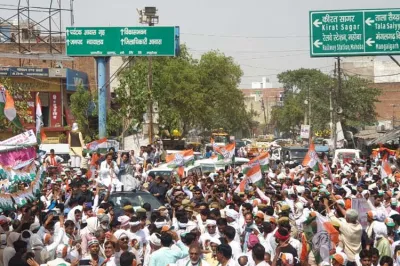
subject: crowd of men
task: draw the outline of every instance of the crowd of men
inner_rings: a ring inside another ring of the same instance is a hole
[[[325,165],[321,171],[302,166],[290,167],[283,163],[273,164],[267,172],[263,173],[262,185],[247,183],[245,188],[238,188],[246,177],[240,167],[230,166],[212,173],[204,173],[200,176],[159,176],[145,175],[143,165],[147,160],[142,153],[137,156],[131,153],[116,153],[111,150],[104,158],[92,154],[87,161],[88,170],[64,168],[60,174],[56,171],[46,178],[40,198],[15,211],[3,211],[0,217],[0,265],[6,266],[39,265],[146,266],[198,266],[241,266],[270,265],[274,266],[325,265],[343,266],[400,265],[400,237],[399,190],[400,174],[395,160],[391,160],[391,173],[385,172],[382,165],[383,154],[373,158],[343,162],[330,169]],[[148,202],[139,207],[128,201],[124,202],[121,210],[117,211],[110,197],[117,187],[125,186],[126,182],[131,182],[134,189],[140,189],[155,196],[164,205],[155,209]],[[366,213],[359,213],[352,205],[357,198],[368,207]]]

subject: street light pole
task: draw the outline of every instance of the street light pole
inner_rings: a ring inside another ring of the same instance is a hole
[[[152,75],[152,56],[148,56],[148,96],[149,98],[148,102],[149,122],[149,126],[148,130],[149,134],[149,144],[153,143],[154,134],[153,111],[152,85],[153,76]],[[159,19],[156,7],[145,7],[144,10],[138,10],[140,16],[139,21],[139,22],[143,24],[147,24],[149,27],[159,23]]]
[[[399,107],[398,106],[397,104],[393,104],[391,105],[392,109],[392,128],[395,129],[395,121],[396,123],[395,114],[395,107]]]
[[[148,84],[149,104],[149,108],[148,106],[149,114],[149,144],[152,144],[153,140],[154,131],[153,124],[153,107],[152,88],[152,56],[149,56],[148,59]],[[151,26],[150,23],[149,26]]]
[[[263,134],[266,134],[267,132],[266,133],[267,123],[266,110],[265,109],[264,100],[262,96],[261,98],[261,103],[264,116],[265,128],[264,126]]]
[[[310,90],[310,86],[308,83],[308,120],[310,128],[310,136],[312,136],[312,126],[311,111],[311,105]]]

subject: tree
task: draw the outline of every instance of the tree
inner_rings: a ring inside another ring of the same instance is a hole
[[[377,115],[375,105],[376,102],[379,102],[378,98],[381,93],[381,90],[373,87],[373,84],[367,80],[354,76],[346,76],[343,83],[341,94],[337,99],[337,103],[343,110],[343,114],[341,114],[341,117],[347,126],[358,127],[366,125],[371,125],[376,122],[376,117]]]
[[[145,113],[148,99],[147,79],[148,69],[148,61],[144,58],[135,59],[134,64],[131,65],[132,59],[127,64],[127,68],[119,74],[119,85],[115,90],[116,97],[114,103],[117,109],[112,109],[108,111],[107,128],[108,134],[112,131],[119,132],[122,137],[125,132],[133,126],[134,122],[143,120],[143,114]]]
[[[247,127],[247,118],[244,106],[243,95],[238,88],[242,72],[240,68],[231,57],[227,57],[221,53],[214,51],[205,54],[198,60],[193,59],[186,47],[182,45],[180,55],[174,58],[166,57],[152,58],[153,81],[152,86],[152,100],[158,102],[159,112],[159,124],[170,131],[178,128],[184,135],[191,129],[203,129],[223,128],[231,131]],[[149,98],[148,83],[148,58],[139,58],[119,75],[120,85],[116,90],[116,98],[115,102],[119,109],[112,112],[113,120],[120,124],[122,134],[132,126],[132,121],[143,122],[143,115],[146,111]]]
[[[22,124],[31,124],[35,122],[34,117],[35,114],[31,112],[29,102],[33,102],[31,92],[22,87],[17,84],[19,83],[14,83],[9,79],[0,79],[0,83],[4,85],[10,93],[14,100],[15,107]],[[4,131],[11,128],[14,133],[21,133],[25,129],[17,127],[7,119],[4,117],[0,117],[0,131]]]
[[[82,86],[78,86],[77,91],[71,95],[71,102],[70,106],[73,117],[74,116],[75,120],[78,124],[82,133],[85,138],[86,143],[92,139],[97,138],[97,129],[95,129],[90,126],[89,119],[93,114],[94,112],[93,108],[90,108],[93,103],[93,98],[89,90],[85,90]]]
[[[231,132],[247,128],[246,122],[246,114],[244,102],[244,95],[238,88],[241,77],[243,73],[239,65],[235,63],[232,57],[228,57],[217,51],[212,51],[202,55],[198,66],[198,70],[200,78],[200,86],[204,99],[205,106],[203,107],[201,116],[200,116],[202,128],[214,129],[221,127]]]
[[[343,80],[340,95],[336,95],[337,80],[334,78],[315,69],[299,69],[283,72],[278,75],[279,82],[283,84],[284,90],[284,105],[273,109],[272,120],[280,131],[285,132],[292,131],[303,123],[304,116],[308,113],[308,105],[305,104],[305,100],[311,104],[311,123],[313,132],[321,130],[329,129],[330,115],[330,96],[336,97],[337,105],[333,106],[334,110],[339,106],[343,109],[343,114],[339,115],[343,126],[360,126],[375,123],[376,115],[374,103],[378,101],[377,98],[381,92],[378,89],[372,88],[368,81],[357,77],[349,77]]]

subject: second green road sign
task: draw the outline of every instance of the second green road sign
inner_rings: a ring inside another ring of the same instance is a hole
[[[66,52],[68,56],[175,56],[179,47],[179,27],[168,27],[158,26],[156,27],[67,27],[66,32]]]
[[[379,9],[375,10],[348,10],[326,11],[310,11],[309,15],[310,39],[310,53],[311,57],[348,56],[381,55],[400,54],[400,9]]]

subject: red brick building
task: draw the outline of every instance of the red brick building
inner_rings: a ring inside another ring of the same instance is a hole
[[[381,89],[381,94],[379,97],[379,101],[374,105],[376,106],[377,118],[378,121],[394,121],[394,125],[395,127],[400,125],[400,83],[396,82],[391,83],[376,83],[371,86],[376,88]]]
[[[30,112],[34,118],[35,114],[34,97],[38,91],[41,99],[45,133],[48,137],[48,142],[57,143],[60,141],[59,136],[68,133],[68,126],[72,125],[74,119],[69,108],[70,96],[75,92],[77,87],[81,85],[85,88],[93,90],[97,90],[96,77],[96,65],[93,57],[78,57],[71,61],[66,61],[58,62],[50,60],[3,58],[0,59],[0,78],[9,78],[11,82],[25,88],[31,92],[31,99],[27,102],[30,107]],[[35,43],[31,45],[31,54],[44,54],[49,53],[49,45],[45,43]],[[7,53],[18,54],[19,48],[16,43],[0,43],[0,53]],[[4,139],[10,137],[12,132],[0,132],[0,139]],[[60,51],[64,51],[64,44],[61,43],[56,46]],[[25,128],[34,128],[34,124],[30,125],[25,125]]]

